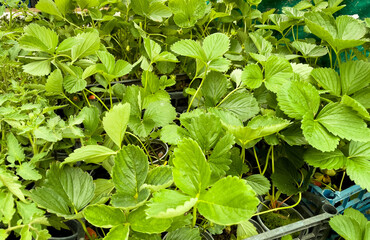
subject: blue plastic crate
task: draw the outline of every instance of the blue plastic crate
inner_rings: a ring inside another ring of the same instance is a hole
[[[358,185],[352,186],[342,191],[334,191],[327,189],[322,190],[321,188],[315,185],[311,184],[310,186],[311,192],[312,192],[323,197],[331,204],[336,207],[338,213],[343,213],[344,209],[351,208],[358,210],[364,214],[368,220],[370,220],[370,216],[367,212],[370,208],[370,193],[363,189]]]

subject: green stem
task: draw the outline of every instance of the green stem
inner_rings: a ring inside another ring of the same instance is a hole
[[[148,157],[151,163],[153,164],[152,160],[148,151],[147,150],[147,149],[141,140],[135,135],[129,132],[127,132],[125,133],[131,136],[132,136],[137,139],[142,146]]]
[[[192,227],[194,228],[196,224],[197,216],[197,203],[196,203],[193,208],[193,216]]]
[[[253,148],[254,154],[257,164],[259,171],[260,175],[262,173],[261,168],[260,166],[258,157],[254,146]]]
[[[282,207],[278,208],[270,209],[266,211],[260,212],[253,215],[254,216],[261,215],[267,213],[276,211],[281,210],[293,208],[299,204],[302,198],[302,194],[303,193],[299,192],[299,198],[297,202],[297,203],[294,204],[294,205],[286,207]]]
[[[79,107],[71,100],[63,93],[62,92],[62,96],[68,100],[71,104],[80,110],[82,109]]]
[[[192,98],[187,110],[187,112],[189,112],[192,105],[196,97],[202,86],[207,75],[208,69],[208,65],[207,63],[206,68],[204,74],[204,75],[198,88],[196,92]]]
[[[96,100],[97,98],[98,100],[104,107],[108,112],[110,110],[100,98],[93,92],[86,88],[85,90],[91,94],[95,96]]]
[[[271,151],[271,147],[273,146],[270,146],[270,147],[267,154],[265,164],[264,171],[263,169],[262,175],[264,175],[267,169],[268,164]]]
[[[78,222],[80,222],[86,235],[87,235],[90,240],[92,240],[92,238],[87,229],[85,224],[81,219],[77,219]]]
[[[342,187],[346,173],[346,171],[343,171],[343,175],[340,183],[339,190],[340,192],[342,189]]]
[[[239,90],[243,88],[239,87],[235,89],[228,94],[221,102],[216,105],[216,108],[220,105],[232,94],[238,90]]]
[[[84,90],[83,91],[82,90],[83,94],[85,100],[89,107],[91,107],[91,105],[88,99]]]

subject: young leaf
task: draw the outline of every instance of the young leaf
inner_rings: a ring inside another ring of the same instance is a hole
[[[43,61],[35,61],[22,66],[24,72],[28,73],[35,76],[44,76],[49,74],[51,70],[50,61],[51,60],[45,60]]]
[[[142,188],[147,188],[151,190],[152,191],[158,191],[162,189],[166,188],[172,185],[173,182],[172,169],[170,166],[159,166],[149,171],[148,175],[145,181],[145,184],[142,185]]]
[[[75,38],[77,42],[77,44],[72,47],[71,52],[72,61],[75,62],[77,59],[82,58],[95,53],[99,50],[100,45],[100,41],[99,34],[95,29],[94,31],[78,34]]]
[[[199,19],[203,18],[206,13],[207,5],[205,1],[201,0],[170,0],[168,5],[174,15],[174,20],[175,24],[181,28],[189,28],[194,26]]]
[[[324,152],[327,152],[334,151],[339,143],[340,139],[332,134],[317,121],[314,120],[314,117],[312,113],[308,113],[303,116],[302,125],[301,127],[303,131],[303,134],[306,139],[310,145]]]
[[[200,44],[192,40],[181,40],[175,43],[171,46],[171,50],[177,54],[190,57],[199,59],[205,61],[207,60],[206,54],[200,45]]]
[[[148,217],[145,212],[148,208],[147,206],[142,206],[129,214],[128,219],[128,221],[131,225],[132,230],[143,233],[153,234],[154,233],[160,233],[165,231],[171,226],[172,220],[171,218],[166,219],[152,218]]]
[[[9,189],[8,190],[22,201],[25,202],[25,197],[21,189],[22,187],[22,186],[18,180],[18,177],[10,173],[4,169],[2,168],[0,168],[0,186],[4,186]]]
[[[7,136],[8,155],[7,160],[12,163],[16,162],[14,161],[21,162],[25,159],[24,149],[23,151],[23,149],[16,138],[13,133],[9,133]]]
[[[153,194],[153,197],[148,204],[148,208],[145,213],[150,217],[157,218],[170,218],[182,215],[186,212],[190,210],[196,203],[198,199],[186,195],[176,191],[164,189],[160,191]]]
[[[179,143],[177,148],[174,150],[174,154],[173,165],[174,163],[173,174],[174,182],[179,189],[191,196],[195,196],[207,187],[209,182],[211,173],[210,168],[201,149],[197,143],[193,140],[189,139],[185,139]]]
[[[61,12],[58,8],[54,1],[50,0],[39,0],[36,5],[35,7],[41,11],[49,14],[52,15],[59,16],[57,17],[63,18],[63,17],[65,14],[66,13],[62,14]]]
[[[129,102],[124,104],[119,104],[115,106],[107,113],[103,119],[103,125],[104,129],[112,141],[120,148],[126,131],[127,126],[130,116],[130,106]]]
[[[201,194],[198,207],[199,212],[206,218],[217,224],[224,225],[231,225],[239,223],[249,219],[254,214],[259,203],[258,199],[255,197],[255,193],[250,186],[245,183],[245,181],[235,177],[228,176],[228,177],[222,179],[215,183],[208,191]]]
[[[17,175],[18,175],[24,179],[27,180],[31,180],[36,181],[42,178],[42,175],[36,170],[34,165],[29,162],[23,162],[17,169]]]
[[[149,59],[153,60],[155,58],[160,54],[161,50],[161,48],[159,44],[158,44],[154,41],[148,38],[145,38],[144,41],[144,46],[149,58]]]
[[[304,115],[308,112],[312,113],[314,115],[316,114],[319,108],[320,104],[320,97],[319,93],[314,86],[308,83],[294,81],[289,83],[282,89],[278,92],[277,97],[278,103],[280,107],[289,117],[298,119],[302,119]]]
[[[0,211],[0,221],[5,224],[9,224],[15,213],[16,212],[14,206],[14,200],[13,196],[11,192],[8,192],[0,191],[0,204],[2,207]]]
[[[116,154],[116,152],[106,147],[98,145],[87,145],[77,149],[72,153],[64,160],[63,164],[72,163],[80,161],[84,161],[87,163],[100,163],[110,156]]]
[[[367,125],[353,110],[346,106],[338,103],[330,103],[323,108],[318,115],[316,120],[321,124],[330,132],[335,135],[349,140],[362,141],[370,141],[370,130]]]
[[[41,186],[36,188],[31,191],[31,197],[39,206],[45,208],[50,212],[67,218],[74,215],[91,201],[94,196],[95,185],[91,176],[79,168],[74,168],[67,166],[61,167],[55,164],[53,164],[47,172],[45,180]]]
[[[83,214],[86,220],[93,225],[98,227],[105,228],[111,228],[115,226],[120,225],[126,222],[126,218],[124,212],[120,209],[105,205],[90,205],[83,210]]]

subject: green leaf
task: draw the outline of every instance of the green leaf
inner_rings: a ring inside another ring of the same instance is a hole
[[[341,63],[340,69],[342,89],[342,94],[346,94],[349,95],[358,91],[364,88],[370,84],[370,64],[369,62],[359,61],[349,61],[342,64]]]
[[[314,79],[325,89],[330,91],[330,93],[336,96],[340,96],[341,94],[341,84],[340,79],[338,74],[334,69],[328,68],[316,68],[312,70],[311,74]]]
[[[263,81],[263,76],[262,72],[260,68],[257,64],[248,64],[244,69],[242,74],[241,79],[245,85],[249,88],[253,89],[257,88],[261,86]]]
[[[252,236],[257,235],[258,233],[256,229],[256,228],[252,222],[248,221],[244,221],[240,223],[239,223],[237,227],[237,239],[239,240],[251,237]]]
[[[108,112],[106,114],[102,121],[104,129],[112,141],[120,148],[126,131],[127,125],[129,121],[130,115],[130,105],[129,103],[121,104],[123,103],[116,105]]]
[[[86,220],[93,225],[98,227],[105,228],[111,228],[115,226],[120,225],[126,222],[126,218],[124,212],[120,209],[105,205],[91,205],[87,207],[83,210],[83,214]]]
[[[149,59],[153,60],[154,59],[160,54],[161,50],[161,48],[159,44],[158,44],[154,41],[148,38],[145,38],[144,41],[144,46],[149,58]]]
[[[242,180],[237,177],[229,176],[220,180],[213,185],[212,188],[200,196],[198,208],[199,211],[204,217],[217,224],[224,225],[230,225],[237,224],[249,219],[254,214],[259,203],[258,199],[255,197],[255,193],[250,186],[247,185],[244,180]]]
[[[98,163],[102,162],[110,156],[116,154],[116,152],[106,147],[99,145],[87,145],[77,149],[72,153],[64,160],[63,164],[76,162],[80,161],[84,161],[87,163]]]
[[[358,222],[354,219],[350,217],[342,215],[337,215],[330,219],[329,223],[331,228],[335,231],[346,240],[362,240],[362,232],[360,231],[361,227]]]
[[[132,8],[136,14],[138,14],[142,16],[147,17],[154,21],[161,22],[163,21],[163,18],[167,18],[171,16],[172,14],[171,10],[166,6],[164,5],[162,1],[150,0],[136,0],[131,2]]]
[[[26,163],[22,163],[17,169],[17,175],[18,175],[24,179],[27,180],[31,180],[36,181],[42,178],[42,175],[36,170],[34,165],[29,162],[24,162]]]
[[[113,227],[105,237],[104,240],[114,240],[118,239],[123,240],[128,240],[129,238],[130,229],[128,224],[122,225],[123,224]]]
[[[51,60],[46,60],[42,61],[35,61],[22,66],[24,72],[28,73],[32,75],[39,76],[44,76],[49,74],[51,70],[50,61]]]
[[[304,160],[309,164],[315,167],[319,167],[323,169],[338,169],[343,168],[345,165],[346,167],[347,159],[342,152],[338,149],[334,151],[330,152],[322,152],[318,150],[311,148],[305,152],[304,156]]]
[[[95,185],[91,176],[79,168],[74,168],[67,166],[61,167],[56,164],[52,164],[49,170],[47,171],[45,180],[41,186],[36,188],[31,191],[31,196],[34,202],[35,202],[41,207],[45,208],[50,212],[67,218],[72,216],[87,205],[91,201],[94,196]]]
[[[32,221],[38,218],[42,218],[44,216],[45,212],[37,207],[35,203],[25,203],[17,201],[17,210],[20,215],[22,218],[23,225],[24,224],[28,224]]]
[[[22,201],[25,202],[25,197],[21,189],[22,189],[22,186],[18,180],[18,177],[10,173],[4,169],[2,168],[0,168],[0,187],[3,186],[4,186],[12,193]]]
[[[177,187],[185,193],[191,196],[195,196],[207,187],[209,182],[211,173],[210,168],[202,151],[198,144],[193,140],[189,139],[185,139],[179,143],[177,148],[174,150],[174,154],[175,158],[173,160],[174,167],[173,170],[173,175],[174,181]]]
[[[347,161],[347,173],[350,177],[356,184],[361,186],[361,188],[369,190],[370,188],[370,162],[368,159],[358,158],[352,158]]]
[[[334,38],[336,38],[337,34],[336,24],[333,16],[330,16],[322,12],[310,12],[305,14],[305,19],[307,27],[309,28],[311,32],[320,38],[326,41],[332,45],[334,41]]]
[[[155,101],[157,102],[153,102],[148,105],[144,114],[143,120],[150,120],[154,121],[155,125],[155,127],[164,126],[170,124],[176,117],[176,111],[174,107],[168,102],[162,101]]]
[[[370,87],[367,87],[355,93],[352,97],[354,99],[364,106],[367,110],[368,109],[370,108],[370,101],[367,100],[370,99]]]
[[[160,191],[153,194],[153,197],[148,204],[148,208],[145,213],[150,217],[157,218],[170,218],[183,215],[183,214],[191,209],[196,203],[198,199],[186,195],[176,191],[164,189]]]
[[[267,193],[270,189],[270,183],[268,179],[262,175],[258,174],[254,174],[250,176],[249,176],[245,179],[247,182],[258,195],[263,195]]]
[[[176,125],[165,125],[161,130],[160,135],[160,139],[165,142],[172,145],[177,145],[179,141],[185,137],[189,136],[188,135],[187,131],[184,129]]]
[[[320,151],[327,152],[334,151],[339,143],[340,139],[329,132],[326,128],[321,125],[318,121],[314,120],[314,117],[312,113],[307,113],[303,118],[301,127],[303,131],[303,134],[309,144],[317,149],[322,150]]]
[[[150,170],[145,181],[145,183],[142,187],[148,188],[152,191],[158,191],[162,189],[166,188],[172,185],[173,182],[172,169],[170,166],[159,166]]]
[[[367,125],[353,110],[346,106],[338,103],[330,103],[323,108],[318,115],[316,120],[321,124],[330,132],[335,135],[349,140],[362,141],[370,141],[370,130]]]
[[[85,57],[91,55],[95,53],[99,50],[100,46],[100,42],[99,33],[95,30],[93,31],[79,34],[75,37],[77,44],[76,44],[72,47],[71,52],[72,61],[75,62],[77,59]]]
[[[256,32],[250,32],[249,35],[257,49],[260,54],[264,56],[268,56],[272,51],[273,48],[271,43],[264,38],[263,36]]]
[[[0,221],[5,224],[9,224],[13,217],[16,211],[14,207],[14,201],[13,194],[10,192],[8,192],[0,191],[0,203],[2,207],[1,206],[0,213]]]
[[[204,80],[202,88],[202,92],[205,98],[205,103],[207,107],[209,106],[214,107],[227,92],[228,81],[227,80],[226,76],[224,76],[224,74],[217,72],[213,72],[213,71],[208,74]]]
[[[20,47],[28,51],[37,51],[46,52],[50,54],[53,54],[58,44],[58,37],[57,33],[52,30],[37,24],[28,24],[24,29],[24,35],[21,37],[19,41]]]
[[[147,206],[142,206],[129,214],[128,219],[128,220],[131,225],[132,230],[143,233],[153,234],[154,233],[161,233],[165,231],[171,226],[172,221],[173,220],[169,218],[167,219],[151,218],[147,216],[145,212],[148,208]]]
[[[199,19],[203,18],[206,13],[207,5],[205,1],[199,0],[170,0],[168,4],[169,8],[170,8],[174,15],[174,20],[175,24],[181,28],[189,28],[194,26]]]
[[[63,92],[63,77],[60,69],[56,69],[48,76],[47,81],[45,85],[45,89],[47,93],[52,94],[62,94]]]
[[[366,226],[368,221],[364,214],[359,211],[352,208],[347,208],[346,210],[345,208],[343,215],[346,216],[347,216],[357,221],[362,229],[363,234],[364,233],[366,229]],[[366,239],[365,237],[364,239]]]
[[[370,154],[370,142],[361,142],[351,141],[349,144],[349,154],[348,158],[362,158],[367,159]]]
[[[177,240],[181,239],[194,240],[200,240],[202,239],[199,232],[199,229],[197,228],[182,227],[170,232],[166,235],[166,240]]]
[[[229,133],[228,133],[219,139],[214,148],[211,154],[208,159],[211,171],[211,182],[215,182],[223,176],[227,174],[225,173],[229,170],[229,166],[232,162],[230,158],[230,151],[234,144],[235,143],[233,135]]]
[[[28,225],[24,225],[26,226],[22,227],[21,232],[20,230],[21,240],[32,240],[32,233],[31,233],[29,228],[31,227]]]
[[[213,60],[209,62],[208,66],[209,70],[214,71],[220,72],[224,72],[228,71],[229,67],[231,63],[228,59],[221,57],[218,58]]]
[[[79,114],[79,116],[81,115],[83,119],[83,124],[84,128],[87,133],[87,134],[91,136],[97,129],[99,125],[100,121],[100,113],[97,107],[93,106],[89,107],[84,107]]]
[[[114,185],[110,179],[97,179],[93,181],[96,187],[95,189],[94,196],[90,204],[102,204],[108,201],[110,197],[110,195],[114,188]]]
[[[222,33],[215,33],[206,37],[203,42],[203,48],[206,55],[208,61],[216,59],[223,56],[228,50],[230,46],[230,41],[228,37],[224,34]]]
[[[12,163],[16,162],[14,161],[21,162],[25,159],[24,149],[23,151],[23,149],[19,143],[17,139],[14,135],[14,134],[10,132],[7,136],[7,145],[8,149],[7,153],[8,155],[7,160]]]
[[[289,80],[293,75],[293,71],[292,67],[289,62],[289,61],[281,57],[278,57],[273,55],[268,58],[268,59],[266,63],[265,70],[265,85],[267,89],[275,93],[278,93],[282,88],[283,90],[284,86]]]
[[[0,229],[0,240],[6,240],[9,234],[6,230],[7,229]]]
[[[70,70],[72,70],[73,74],[68,75],[64,78],[63,85],[66,92],[71,93],[75,93],[84,90],[87,85],[87,83],[82,77],[83,71],[80,67],[70,66]]]
[[[205,51],[202,48],[199,43],[196,42],[192,40],[180,40],[172,45],[171,48],[172,51],[179,55],[187,56],[190,57],[195,58],[206,61],[207,59]]]
[[[206,152],[213,148],[214,146],[223,134],[222,126],[219,119],[210,114],[205,114],[203,113],[198,116],[191,118],[190,122],[186,121],[181,121],[182,125],[187,129],[191,138],[195,140],[199,145],[204,152]]]
[[[302,119],[304,115],[308,112],[312,113],[314,115],[316,114],[319,108],[320,104],[320,96],[318,91],[309,83],[293,81],[289,83],[282,89],[278,92],[277,97],[278,103],[280,107],[289,117],[298,119]]]
[[[235,137],[236,142],[240,145],[245,147],[248,143],[260,138],[273,134],[287,127],[290,123],[289,121],[273,116],[266,115],[262,116],[258,116],[254,118],[250,121],[246,127],[238,126],[228,126],[228,131],[232,133]]]
[[[326,48],[322,46],[319,46],[315,44],[299,41],[294,41],[292,44],[292,46],[302,53],[302,55],[306,57],[310,57],[314,58],[321,57],[327,54],[328,53]]]
[[[145,153],[138,147],[133,145],[129,145],[123,147],[118,153],[115,158],[115,164],[113,168],[113,172],[112,176],[115,187],[117,190],[117,198],[113,200],[113,205],[119,204],[120,207],[131,207],[131,201],[127,202],[128,206],[125,202],[119,203],[118,199],[127,198],[132,198],[135,200],[139,199],[144,201],[148,196],[149,191],[145,189],[141,191],[141,188],[144,183],[148,173],[148,169],[149,165],[148,159]]]
[[[356,111],[358,115],[362,117],[364,119],[370,121],[370,115],[369,113],[363,105],[354,99],[346,95],[344,95],[340,103],[349,107],[353,109],[352,110]]]
[[[117,192],[113,194],[111,200],[111,204],[116,207],[121,208],[125,210],[129,210],[137,208],[145,204],[150,195],[150,191],[151,190],[143,188],[145,189],[140,190],[137,194],[133,195],[131,193],[121,192]]]
[[[55,1],[49,0],[41,0],[39,1],[38,1],[35,7],[41,11],[52,15],[59,16],[57,17],[63,18],[64,14],[62,14],[59,10],[57,6],[54,2]]]
[[[82,9],[86,9],[96,7],[100,6],[99,5],[99,0],[76,0],[77,3],[81,10]]]
[[[252,94],[247,91],[243,89],[238,91],[237,91],[230,95],[217,107],[219,108],[228,111],[229,111],[237,115],[243,122],[255,116],[260,110],[257,100],[254,98]]]

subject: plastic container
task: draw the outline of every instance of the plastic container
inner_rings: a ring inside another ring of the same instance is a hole
[[[342,191],[333,191],[328,189],[324,189],[324,190],[319,187],[315,185],[311,184],[310,186],[311,192],[312,192],[324,198],[337,209],[338,213],[343,213],[344,209],[351,208],[358,210],[363,213],[368,220],[370,220],[370,214],[367,214],[367,212],[370,208],[370,193],[363,189],[358,185],[352,186]]]

